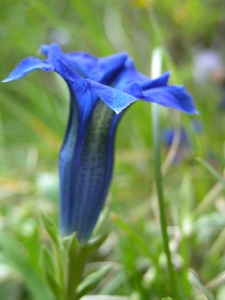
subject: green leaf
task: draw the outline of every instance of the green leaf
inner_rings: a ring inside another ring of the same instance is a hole
[[[72,234],[67,241],[67,279],[68,277],[67,284],[67,292],[69,299],[73,299],[73,298],[76,293],[76,289],[81,279],[82,274],[86,261],[87,254],[83,251],[81,251],[81,249],[76,238],[75,234]]]
[[[48,271],[52,272],[50,273],[55,273],[55,265],[54,256],[52,252],[44,245],[42,247],[41,255],[43,267],[43,269],[48,269]]]
[[[104,282],[104,286],[101,287],[101,294],[107,294],[112,295],[116,293],[119,289],[119,288],[125,284],[127,279],[125,272],[116,271],[116,274],[113,274],[110,279],[106,282]]]
[[[190,271],[189,275],[191,280],[196,284],[196,285],[203,293],[207,298],[209,300],[213,300],[212,296],[209,293],[202,284],[199,280],[195,273],[191,271]]]
[[[88,253],[97,249],[103,244],[107,237],[107,234],[104,234],[91,240],[87,243],[83,245],[82,246],[82,250]]]
[[[42,269],[49,286],[56,298],[57,300],[60,294],[60,289],[59,284],[56,277],[56,271],[54,257],[53,253],[45,246],[43,246],[41,255]]]
[[[58,247],[59,240],[58,235],[58,229],[54,222],[46,215],[42,212],[40,212],[42,220],[44,224],[44,226],[48,233],[52,239],[55,245]]]
[[[87,276],[79,285],[77,289],[76,298],[75,298],[76,300],[81,298],[82,296],[86,295],[94,289],[106,275],[111,269],[111,265],[106,265],[108,266],[103,266],[102,268]]]
[[[73,233],[71,235],[64,237],[62,237],[62,241],[65,249],[68,251],[70,251],[71,247],[75,252],[80,246],[79,243],[76,237],[76,235],[77,234]]]
[[[5,234],[1,232],[0,235],[0,243],[4,250],[3,254],[9,264],[10,265],[21,274],[32,296],[36,300],[52,300],[52,299],[43,279],[38,271],[31,266],[24,256],[21,248],[19,244],[15,242],[15,241]]]

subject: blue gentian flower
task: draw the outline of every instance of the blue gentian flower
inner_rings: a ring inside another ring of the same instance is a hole
[[[163,143],[167,146],[171,146],[175,136],[175,129],[170,127],[169,128],[165,128],[162,132],[162,137]],[[190,148],[190,143],[187,132],[186,131],[184,128],[185,127],[181,127],[179,134],[180,134],[179,139],[179,146],[186,148]]]
[[[162,141],[166,148],[171,146],[174,140],[177,133],[179,133],[179,143],[178,148],[175,154],[172,162],[175,164],[179,163],[186,157],[190,157],[190,154],[195,148],[189,134],[190,130],[186,130],[184,126],[178,129],[180,131],[176,133],[177,129],[170,127],[164,128],[162,131]],[[203,132],[203,127],[201,123],[198,119],[193,119],[190,125],[192,126],[190,126],[191,131],[195,133],[195,135],[199,135]]]
[[[63,236],[68,235],[75,231],[79,240],[84,241],[89,239],[107,195],[112,175],[114,150],[114,137],[119,120],[128,106],[139,99],[149,102],[157,103],[163,106],[171,107],[190,114],[197,113],[193,100],[183,86],[168,86],[169,72],[156,79],[152,80],[137,71],[131,59],[125,52],[103,58],[96,58],[88,54],[80,52],[64,54],[57,44],[41,46],[41,52],[48,59],[44,60],[34,57],[25,58],[4,81],[9,81],[19,79],[38,68],[46,72],[56,71],[66,82],[70,92],[70,110],[68,124],[63,144],[60,152],[59,163],[60,189],[60,231]]]

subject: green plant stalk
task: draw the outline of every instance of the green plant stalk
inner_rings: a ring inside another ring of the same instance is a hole
[[[165,211],[164,199],[162,181],[161,166],[160,143],[160,125],[159,106],[156,104],[152,104],[152,117],[153,139],[154,162],[155,175],[156,187],[157,191],[159,208],[161,229],[165,253],[167,258],[167,264],[171,282],[171,286],[174,293],[175,299],[180,299],[177,288],[175,271],[174,271],[171,259],[171,255],[169,247],[169,240],[167,232],[167,223]]]
[[[5,160],[6,162],[5,155],[5,151],[4,134],[2,118],[1,109],[0,111],[0,155],[1,159],[0,160],[1,164],[0,173],[4,174],[5,177],[6,168],[6,165]]]
[[[65,274],[64,265],[63,265],[66,258],[65,253],[65,249],[63,249],[63,244],[62,246],[60,239],[59,242],[57,246],[55,244],[54,247],[54,256],[56,260],[56,275],[58,278],[60,292],[59,299],[62,300],[67,300],[66,297],[66,291]]]

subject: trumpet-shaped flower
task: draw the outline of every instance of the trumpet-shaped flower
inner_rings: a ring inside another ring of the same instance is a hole
[[[43,45],[40,52],[46,56],[46,61],[33,57],[25,58],[3,82],[19,79],[38,68],[46,72],[56,71],[66,82],[70,92],[70,110],[68,123],[63,144],[61,148],[59,159],[60,193],[60,230],[62,235],[68,235],[75,231],[79,240],[84,241],[89,238],[94,227],[107,195],[112,175],[114,150],[114,136],[119,121],[123,113],[128,106],[139,99],[149,102],[153,102],[164,106],[171,107],[190,114],[197,113],[193,100],[183,86],[168,86],[169,72],[154,80],[150,79],[136,70],[132,61],[125,52],[103,58],[96,58],[88,54],[80,52],[64,54],[57,44]]]

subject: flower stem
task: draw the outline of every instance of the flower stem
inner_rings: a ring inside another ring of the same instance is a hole
[[[153,137],[154,159],[155,177],[159,208],[161,229],[165,253],[167,258],[167,264],[170,277],[171,285],[174,293],[175,299],[180,299],[177,289],[176,276],[171,259],[171,255],[169,247],[169,240],[167,230],[167,223],[165,210],[163,190],[162,181],[161,166],[160,143],[160,128],[159,107],[157,104],[152,104],[152,119]]]

